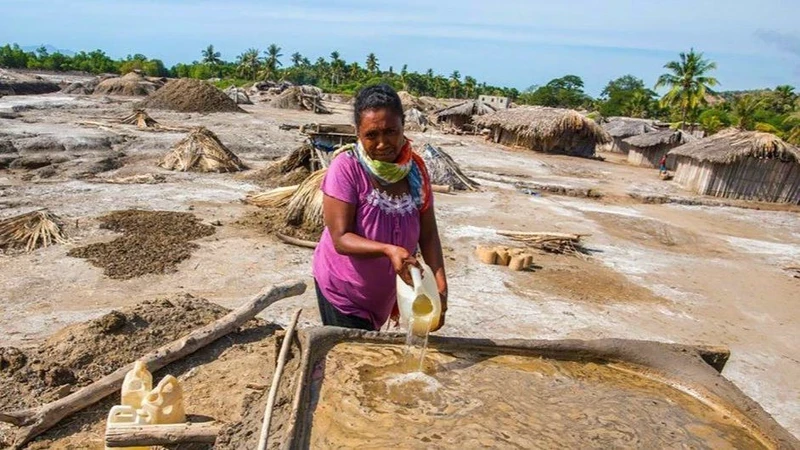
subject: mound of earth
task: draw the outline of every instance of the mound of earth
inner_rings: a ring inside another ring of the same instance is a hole
[[[198,246],[190,241],[214,234],[215,230],[212,226],[200,223],[199,219],[190,213],[159,211],[126,210],[113,212],[99,219],[103,228],[124,234],[111,242],[97,243],[72,249],[67,255],[88,259],[93,265],[103,268],[105,275],[115,279],[128,279],[147,274],[162,274],[176,271],[179,263],[191,256],[191,252]]]
[[[97,319],[63,329],[35,348],[0,347],[0,411],[34,407],[63,397],[136,360],[145,354],[225,315],[229,310],[206,300],[186,294],[177,294],[143,302],[135,306],[113,311]],[[265,394],[272,376],[276,351],[275,326],[254,318],[236,331],[188,356],[169,365],[154,374],[156,380],[169,373],[179,378],[184,390],[184,401],[190,421],[203,421],[212,418],[222,423],[239,423],[242,415],[263,414],[265,399],[256,414],[247,406]],[[119,396],[114,395],[69,417],[28,445],[28,449],[74,448],[103,448],[102,441],[108,409],[119,402]],[[288,419],[290,399],[281,387],[274,428],[279,427]],[[9,445],[13,433],[4,428],[0,433],[0,448]],[[250,383],[267,387],[254,393]],[[208,449],[212,446],[184,446],[180,448]],[[290,372],[284,372],[284,379],[294,378]]]
[[[197,112],[202,113],[225,112],[246,112],[237,105],[235,101],[223,92],[207,82],[193,79],[182,78],[170,81],[162,88],[151,94],[135,107],[142,109],[147,108],[164,109],[182,112]]]
[[[41,77],[37,76],[7,71],[0,68],[0,95],[36,95],[57,92],[61,89],[58,84],[46,80]]]
[[[157,91],[164,83],[156,83],[145,78],[142,74],[135,72],[131,72],[121,77],[108,78],[102,81],[94,87],[93,92],[96,95],[142,96],[147,96]]]

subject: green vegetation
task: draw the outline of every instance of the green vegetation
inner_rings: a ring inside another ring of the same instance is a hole
[[[315,85],[327,92],[354,95],[363,85],[384,83],[418,96],[475,98],[479,95],[509,96],[515,103],[579,109],[590,112],[593,117],[625,116],[657,119],[683,126],[698,126],[712,134],[732,125],[741,129],[769,131],[800,146],[800,97],[792,86],[783,85],[772,89],[738,92],[713,92],[719,81],[712,76],[717,64],[692,49],[664,65],[666,72],[658,78],[651,89],[645,81],[632,75],[625,75],[610,81],[596,100],[585,93],[583,80],[577,75],[569,74],[520,92],[514,88],[492,86],[455,70],[448,76],[437,74],[431,69],[421,73],[409,71],[406,64],[397,73],[392,66],[383,71],[377,54],[369,53],[361,63],[344,61],[338,51],[331,52],[328,58],[320,57],[313,61],[296,51],[289,56],[290,64],[284,65],[282,48],[272,43],[263,52],[257,48],[249,48],[236,57],[235,61],[225,61],[212,44],[200,51],[201,59],[188,64],[180,63],[167,69],[161,61],[137,54],[118,60],[112,59],[101,50],[82,52],[70,56],[59,53],[49,54],[44,47],[27,53],[16,44],[0,46],[0,67],[42,70],[124,74],[137,69],[150,76],[186,77],[209,80],[222,89],[231,85],[244,86],[259,81],[289,81],[293,83]],[[668,88],[665,95],[659,99],[655,89]]]

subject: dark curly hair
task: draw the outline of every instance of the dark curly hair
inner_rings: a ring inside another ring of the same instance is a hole
[[[401,121],[404,125],[404,113],[401,101],[397,93],[393,88],[386,84],[366,86],[357,94],[354,106],[354,119],[356,128],[359,127],[362,114],[364,110],[387,108],[401,117]]]

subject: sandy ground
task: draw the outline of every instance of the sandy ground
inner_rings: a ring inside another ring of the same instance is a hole
[[[729,346],[733,355],[723,373],[795,435],[800,437],[800,312],[796,307],[800,285],[783,267],[800,262],[800,218],[796,211],[770,211],[725,207],[639,204],[628,196],[628,192],[648,192],[693,197],[672,183],[659,181],[656,171],[629,167],[617,161],[594,161],[502,148],[475,137],[447,136],[432,132],[409,134],[419,144],[429,142],[440,145],[485,186],[483,191],[435,197],[450,283],[450,309],[443,335],[501,338],[624,338]],[[103,129],[78,125],[80,121],[96,121],[128,115],[134,99],[54,95],[0,98],[0,111],[17,112],[18,119],[0,119],[0,139],[11,139],[22,156],[55,160],[56,168],[0,170],[0,219],[44,206],[68,220],[71,243],[16,256],[0,255],[0,346],[33,346],[63,326],[100,316],[110,310],[173,293],[189,293],[232,308],[270,284],[297,278],[310,281],[311,251],[284,245],[262,230],[237,223],[256,209],[240,202],[246,193],[259,188],[236,174],[177,174],[155,167],[156,162],[183,133],[146,133],[127,126]],[[111,280],[86,260],[66,256],[72,246],[111,240],[117,234],[99,229],[96,218],[110,211],[133,208],[193,212],[206,223],[221,222],[214,235],[195,241],[200,247],[171,274]],[[156,120],[167,125],[206,125],[247,164],[256,169],[295,147],[303,138],[295,131],[278,130],[280,123],[345,122],[351,119],[347,107],[337,104],[333,116],[277,110],[262,104],[244,107],[250,114],[195,114],[149,111]],[[473,253],[477,244],[505,242],[493,232],[498,229],[587,233],[591,258],[538,255],[533,272],[518,272],[479,263]],[[286,325],[294,308],[305,307],[300,326],[319,325],[312,288],[304,295],[269,307],[261,317]],[[603,199],[524,194],[513,187],[514,182],[534,182],[601,191]],[[166,181],[159,184],[107,184],[99,180],[147,173],[162,174]]]

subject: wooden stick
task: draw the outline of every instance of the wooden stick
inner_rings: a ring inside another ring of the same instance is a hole
[[[285,243],[301,247],[315,249],[319,243],[314,241],[304,240],[288,236],[281,233],[276,233],[277,238]]]
[[[274,286],[240,307],[219,319],[149,353],[138,359],[144,362],[150,372],[155,372],[159,369],[198,350],[233,331],[251,319],[268,306],[283,298],[300,295],[305,292],[306,286],[301,280]],[[56,425],[60,420],[117,392],[121,387],[125,374],[133,368],[132,362],[95,382],[63,398],[39,407],[5,413],[0,413],[0,421],[26,427],[19,432],[11,448],[20,449],[29,441]]]
[[[282,374],[294,332],[295,327],[303,308],[299,308],[294,314],[288,327],[286,336],[284,338],[278,360],[278,365],[274,373],[271,387],[270,388],[259,440],[258,450],[266,450],[272,413],[274,407],[275,399]]]
[[[215,443],[221,427],[213,422],[205,423],[191,423],[156,425],[130,425],[111,427],[107,427],[105,434],[105,446],[111,448],[119,447],[152,446],[157,445],[161,446],[186,443]]]
[[[449,185],[431,185],[432,191],[436,193],[451,193],[453,188]]]

